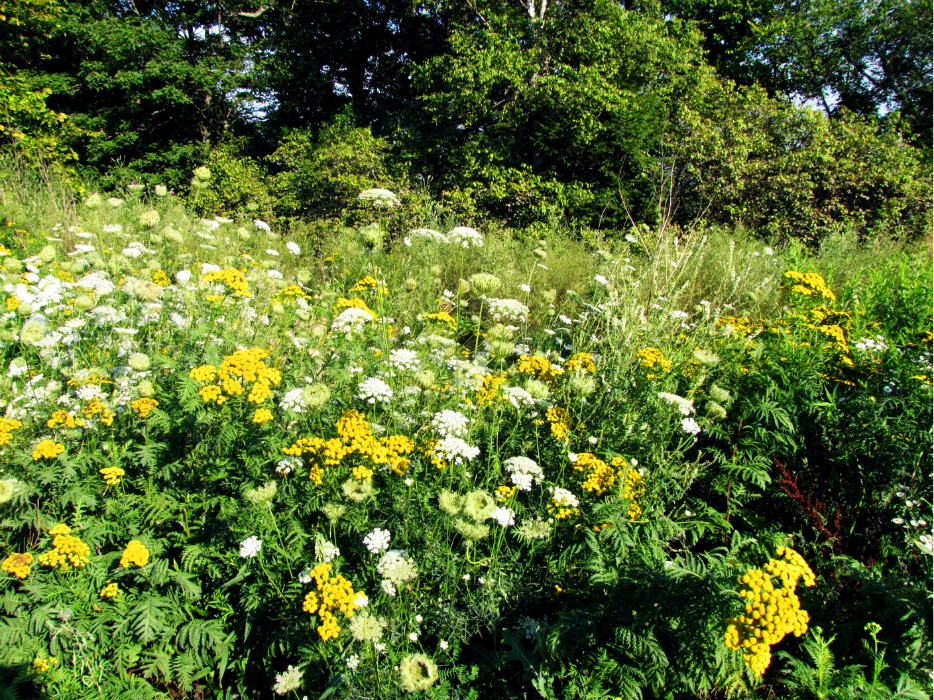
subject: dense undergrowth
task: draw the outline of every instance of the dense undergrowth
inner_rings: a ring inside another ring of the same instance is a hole
[[[142,187],[75,200],[67,190],[9,175],[2,184],[2,405],[0,697],[174,697],[515,698],[930,697],[931,687],[931,266],[926,251],[833,234],[814,252],[793,244],[777,249],[726,230],[632,230],[624,239],[575,241],[552,229],[540,241],[466,228],[426,204],[413,230],[396,228],[390,193],[375,192],[357,201],[352,228],[339,221],[316,228],[316,238],[285,238],[259,219],[198,218],[171,194]]]

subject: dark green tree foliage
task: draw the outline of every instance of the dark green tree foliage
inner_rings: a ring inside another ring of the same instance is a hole
[[[350,106],[360,127],[370,126],[385,134],[389,129],[389,120],[412,100],[411,74],[415,66],[444,51],[447,32],[447,15],[461,11],[456,7],[432,1],[409,2],[405,0],[351,0],[336,2],[322,2],[315,0],[297,0],[288,6],[273,7],[266,15],[269,48],[258,61],[264,85],[275,98],[266,127],[274,140],[291,128],[319,128]]]
[[[912,0],[862,0],[765,3],[754,0],[716,0],[712,2],[673,0],[663,3],[663,11],[681,18],[695,20],[705,35],[703,45],[709,60],[720,74],[745,85],[760,84],[772,95],[797,96],[819,106],[832,117],[846,111],[875,118],[899,111],[915,142],[931,152],[932,63],[931,4]]]
[[[40,64],[23,66],[36,84],[52,87],[55,96],[50,105],[72,115],[77,126],[103,131],[106,137],[85,143],[80,153],[84,164],[119,179],[140,178],[142,173],[158,173],[158,178],[176,186],[190,177],[190,169],[205,159],[211,147],[227,133],[237,130],[246,119],[246,90],[251,86],[246,60],[256,39],[254,18],[239,16],[237,7],[221,9],[195,4],[94,2],[71,3],[60,20],[60,27],[44,49],[51,56]]]
[[[414,130],[410,153],[420,160],[425,172],[445,183],[458,183],[500,217],[542,215],[551,205],[591,215],[596,223],[598,211],[609,205],[618,209],[608,215],[620,219],[618,188],[622,188],[639,218],[652,218],[650,188],[642,175],[656,163],[654,152],[682,105],[695,103],[714,80],[703,61],[698,33],[680,21],[667,22],[622,9],[617,3],[598,1],[557,5],[541,18],[493,12],[453,33],[450,52],[427,63],[418,73],[421,124]]]

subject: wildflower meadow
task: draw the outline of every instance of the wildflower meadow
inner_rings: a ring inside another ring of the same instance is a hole
[[[96,194],[7,180],[0,219],[0,354],[0,698],[401,698],[602,700],[652,698],[930,698],[932,690],[932,279],[930,254],[920,246],[835,233],[810,249],[792,240],[770,247],[760,238],[706,226],[570,236],[555,228],[530,237],[443,216],[441,207],[411,205],[388,189],[367,189],[346,204],[352,216],[316,229],[279,227],[253,215],[211,216],[163,186],[132,185]],[[211,170],[199,167],[193,181],[211,182]]]

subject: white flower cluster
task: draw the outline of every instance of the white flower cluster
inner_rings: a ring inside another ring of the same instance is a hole
[[[693,401],[685,398],[678,395],[664,392],[659,392],[658,397],[675,406],[683,415],[688,416],[694,411]]]
[[[566,507],[575,508],[579,506],[579,500],[572,492],[560,487],[552,487],[552,493],[555,503],[562,507]]]
[[[523,323],[527,321],[529,313],[529,308],[519,300],[513,299],[487,298],[486,303],[489,311],[494,320],[498,322],[517,323]]]
[[[448,242],[454,245],[466,248],[477,247],[482,247],[484,244],[484,240],[481,234],[473,228],[465,227],[456,227],[448,232],[446,237]]]
[[[276,473],[284,476],[289,474],[294,470],[302,468],[303,462],[300,457],[292,456],[286,456],[278,462],[275,469]]]
[[[244,558],[254,558],[260,551],[262,547],[262,541],[255,536],[252,536],[240,543],[239,557]]]
[[[391,583],[397,586],[413,579],[417,576],[418,572],[416,565],[408,553],[403,550],[389,550],[382,556],[377,564],[377,572]]]
[[[510,477],[513,483],[521,490],[526,491],[530,491],[536,480],[541,483],[544,478],[543,470],[536,462],[529,458],[522,456],[516,456],[505,460],[504,465],[505,469],[510,473]]]
[[[694,418],[687,417],[681,420],[682,427],[685,432],[691,434],[696,435],[701,432],[701,428]]]
[[[460,465],[467,461],[474,459],[479,455],[480,449],[470,445],[460,438],[454,437],[445,437],[434,446],[433,451],[437,457],[449,463]]]
[[[889,346],[884,341],[884,336],[878,335],[874,338],[870,338],[866,337],[862,338],[858,342],[854,344],[857,349],[861,351],[879,352],[887,350]]]
[[[364,543],[370,553],[377,554],[388,549],[391,535],[389,531],[376,528],[364,538]]]
[[[469,418],[459,412],[450,410],[444,410],[433,415],[431,421],[432,426],[443,438],[452,437],[462,438],[466,436],[468,432]]]
[[[320,562],[329,562],[340,555],[340,550],[332,543],[322,538],[315,543],[315,553],[316,559]]]
[[[529,392],[519,387],[511,387],[507,386],[501,388],[502,395],[516,408],[528,407],[535,405],[535,400]]]
[[[372,188],[360,192],[357,197],[358,201],[372,204],[378,207],[396,207],[400,205],[400,201],[397,195],[387,189],[381,188]]]
[[[540,621],[522,615],[517,622],[517,625],[513,628],[517,631],[522,632],[526,639],[533,639],[538,630],[546,626],[547,626],[547,616]]]
[[[333,321],[331,325],[331,330],[338,333],[359,333],[368,322],[372,320],[372,315],[363,309],[353,308],[347,308],[338,315]]]
[[[307,407],[302,397],[305,388],[297,388],[285,393],[280,400],[280,407],[284,410],[288,410],[297,413],[302,413]]]
[[[359,393],[356,398],[361,399],[372,405],[378,403],[388,403],[394,393],[387,383],[378,378],[372,377],[366,379],[358,385]]]
[[[152,255],[158,251],[148,249],[141,242],[132,242],[126,248],[121,251],[122,255],[132,258],[141,257],[144,253]]]
[[[492,517],[501,527],[508,527],[514,525],[515,521],[515,512],[511,509],[507,507],[497,506],[494,511]]]
[[[420,366],[420,362],[416,352],[409,349],[400,348],[391,351],[389,360],[392,367],[401,370],[417,371]]]
[[[447,243],[448,241],[447,237],[443,234],[435,230],[427,228],[419,228],[408,231],[408,236],[423,239],[435,243]]]

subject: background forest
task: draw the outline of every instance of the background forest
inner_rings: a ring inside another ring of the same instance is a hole
[[[52,138],[51,155],[75,155],[74,171],[103,185],[159,182],[186,193],[193,167],[208,165],[217,177],[199,196],[199,209],[212,213],[246,211],[292,223],[339,216],[347,196],[376,185],[431,196],[454,215],[526,230],[557,221],[571,230],[696,222],[741,226],[759,233],[813,240],[845,224],[862,233],[915,234],[927,227],[932,116],[930,3],[907,0],[768,2],[749,1],[632,3],[595,0],[506,2],[324,1],[197,3],[193,2],[6,0],[0,6],[0,89],[5,97],[4,138],[29,158],[29,139]],[[69,119],[44,125],[26,95]]]

